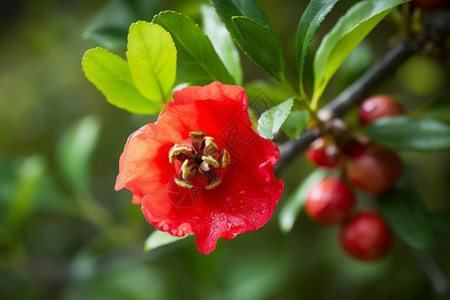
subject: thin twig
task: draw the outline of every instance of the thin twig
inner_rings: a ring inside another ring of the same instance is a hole
[[[394,74],[396,69],[402,65],[406,60],[415,54],[442,43],[450,35],[450,13],[446,13],[434,20],[423,34],[419,36],[405,39],[400,42],[381,59],[377,62],[363,75],[355,82],[319,111],[319,115],[323,114],[327,114],[333,117],[342,117],[353,107],[363,101],[376,87],[385,82]],[[309,129],[304,132],[299,140],[293,141],[289,141],[280,146],[280,157],[274,171],[278,174],[293,161],[295,157],[307,149],[310,143],[320,135],[321,130],[317,129]]]

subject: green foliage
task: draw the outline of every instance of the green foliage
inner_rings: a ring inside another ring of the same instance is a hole
[[[211,83],[213,81],[219,81],[223,83],[234,84],[234,80],[228,72],[205,33],[201,29],[192,19],[180,13],[169,11],[164,11],[155,16],[152,22],[161,26],[171,34],[176,46],[177,50],[178,71],[182,77],[192,85],[203,85]]]
[[[308,5],[306,9],[303,13],[298,25],[295,40],[296,54],[298,66],[299,77],[301,90],[303,91],[303,73],[305,60],[308,49],[312,40],[321,24],[325,18],[332,9],[338,0],[311,0]]]
[[[174,84],[176,76],[177,52],[175,46],[169,33],[158,25],[142,21],[139,21],[131,25],[129,30],[127,58],[130,71],[137,90],[145,97],[155,103],[159,104],[168,100],[171,96],[171,90]]]
[[[229,73],[235,81],[237,85],[242,85],[243,79],[242,69],[238,50],[235,45],[228,31],[212,7],[204,5],[201,8],[203,23],[203,30],[210,40],[215,50]]]
[[[377,24],[395,7],[410,0],[365,0],[357,3],[347,11],[345,15],[341,17],[337,23],[333,28],[323,39],[315,55],[314,62],[314,80],[313,105],[315,107],[330,79],[345,59],[352,51]]]
[[[92,156],[100,135],[101,123],[99,119],[94,114],[83,118],[70,126],[61,138],[58,145],[57,152],[57,159],[60,170],[64,177],[76,193],[86,194],[90,188],[90,169]]]
[[[130,26],[128,38],[128,49],[127,53],[128,63],[120,57],[102,48],[95,48],[86,52],[82,61],[82,66],[86,76],[105,96],[111,104],[134,113],[147,114],[157,114],[162,108],[162,104],[170,99],[171,90],[174,84],[176,76],[176,49],[169,33],[158,25],[142,21],[138,21]]]
[[[280,39],[273,30],[249,18],[240,16],[236,16],[231,19],[236,26],[236,27],[242,38],[241,47],[248,57],[254,61],[259,66],[279,81],[283,81],[285,76],[284,73],[286,69],[283,52],[283,46]]]
[[[154,230],[149,236],[146,240],[145,243],[144,250],[146,251],[150,251],[157,248],[180,241],[192,235],[186,235],[183,237],[177,237],[173,236],[166,232],[158,231],[160,230]]]
[[[434,118],[428,117],[418,117],[400,116],[380,119],[361,131],[372,139],[388,147],[399,150],[422,151],[437,151],[450,149],[450,123]]]
[[[398,185],[395,189],[380,197],[379,202],[381,212],[386,218],[393,231],[407,244],[412,247],[419,250],[429,250],[433,244],[433,239],[432,232],[427,212],[414,190],[414,187],[404,182]]]
[[[285,75],[286,69],[283,52],[283,47],[281,41],[272,29],[264,13],[254,0],[243,1],[233,0],[210,0],[228,30],[235,41],[248,57],[277,80],[283,81],[287,76]]]
[[[310,120],[310,114],[308,111],[304,110],[294,110],[289,116],[281,128],[286,135],[295,140],[299,139],[301,135],[304,131],[308,125]]]
[[[37,191],[41,183],[47,168],[47,164],[43,157],[37,154],[26,159],[20,166],[17,171],[17,177],[14,189],[7,216],[8,220],[7,227],[12,234],[17,234],[17,229],[26,222],[30,215],[33,205],[33,200],[35,200]]]
[[[310,174],[297,188],[286,200],[283,206],[281,207],[278,220],[280,228],[282,232],[286,233],[290,232],[299,214],[303,208],[307,196],[311,188],[322,179],[329,174],[329,171],[319,168],[318,168]]]
[[[248,0],[244,1],[236,0],[210,0],[211,4],[214,6],[217,13],[224,23],[233,38],[239,46],[243,49],[244,39],[240,34],[233,21],[232,22],[232,18],[236,16],[243,16],[249,18],[262,25],[270,29],[270,25],[268,20],[264,13],[255,0]]]
[[[95,48],[87,51],[84,56],[82,61],[82,65],[85,75],[105,96],[108,102],[118,107],[134,113],[149,114],[156,114],[162,107],[162,103],[152,103],[139,93],[133,81],[132,76],[126,61],[120,57],[102,48]]]
[[[272,139],[279,131],[291,112],[294,101],[292,97],[278,105],[271,108],[263,113],[260,117],[258,121],[258,133],[263,137],[267,139]]]

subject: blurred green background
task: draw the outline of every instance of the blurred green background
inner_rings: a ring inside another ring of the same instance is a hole
[[[170,9],[182,12],[200,22],[200,5],[208,1],[70,0],[18,0],[5,3],[0,13],[0,299],[316,299],[439,299],[434,290],[447,286],[440,275],[450,278],[450,240],[438,237],[431,256],[413,251],[402,243],[396,240],[391,256],[379,263],[363,264],[350,259],[340,250],[337,240],[338,228],[321,228],[301,214],[292,232],[287,235],[281,234],[277,220],[278,209],[267,225],[256,232],[242,234],[230,241],[219,240],[216,250],[206,257],[199,253],[192,238],[145,253],[144,240],[154,230],[145,220],[138,206],[131,204],[131,194],[127,191],[114,192],[113,188],[118,169],[118,160],[128,136],[139,127],[155,120],[154,116],[133,115],[110,105],[85,77],[81,69],[81,59],[85,51],[96,46],[108,47],[122,56],[128,26],[136,19],[150,20],[157,11]],[[375,90],[395,94],[410,111],[420,108],[423,103],[443,93],[449,85],[448,65],[421,54],[409,60],[387,84]],[[420,193],[428,210],[446,218],[450,217],[450,152],[426,154],[401,153],[411,167]],[[386,36],[397,34],[393,22],[388,20],[379,26],[351,56],[339,72],[327,92],[330,99],[362,73],[395,42],[395,37],[387,41]],[[288,58],[293,62],[293,39],[298,20],[308,1],[261,0],[261,5],[284,42]],[[280,204],[312,169],[302,156],[281,175],[287,185]],[[261,95],[261,84],[254,80],[269,78],[247,59],[242,57],[246,82],[253,82],[249,95],[250,101]],[[322,37],[354,1],[341,1],[318,33]],[[263,91],[269,97],[284,97],[275,84]],[[315,39],[313,48],[317,47],[319,40]]]

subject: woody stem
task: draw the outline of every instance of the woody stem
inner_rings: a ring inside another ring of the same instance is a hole
[[[399,43],[371,68],[349,87],[336,97],[326,106],[319,111],[319,113],[329,114],[334,117],[342,117],[354,106],[360,103],[378,86],[391,78],[397,68],[413,55],[430,47],[442,44],[450,33],[450,13],[446,13],[434,20],[423,34],[415,37],[406,38]],[[320,128],[313,128],[305,131],[299,139],[295,141],[289,141],[283,144],[280,148],[280,157],[274,171],[279,174],[291,163],[294,158],[308,148],[309,144],[322,134]]]

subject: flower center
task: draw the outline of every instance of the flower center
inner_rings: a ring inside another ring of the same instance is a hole
[[[224,148],[220,153],[218,147],[214,142],[214,138],[207,136],[204,131],[193,131],[189,133],[190,138],[182,142],[181,145],[176,144],[169,150],[169,162],[174,164],[178,174],[178,178],[174,178],[174,181],[177,185],[190,190],[194,185],[203,187],[208,190],[213,189],[220,185],[221,181],[224,176],[224,171],[230,164],[230,153]]]

